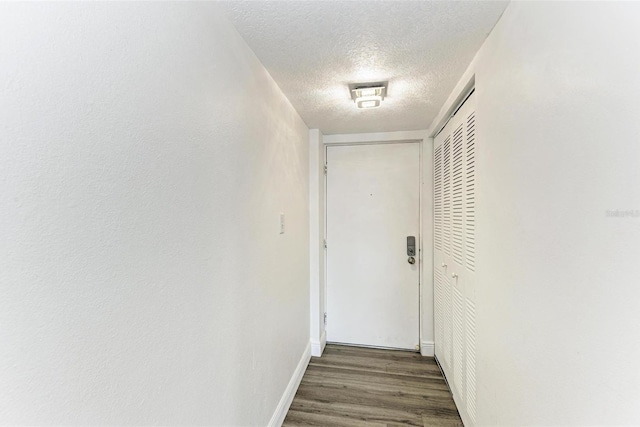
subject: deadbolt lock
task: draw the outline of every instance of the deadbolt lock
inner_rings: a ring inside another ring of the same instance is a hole
[[[412,256],[411,255],[408,259],[408,263],[413,265],[413,263],[414,265],[416,261],[414,257]]]
[[[407,255],[412,257],[416,255],[416,241],[415,236],[407,236]]]

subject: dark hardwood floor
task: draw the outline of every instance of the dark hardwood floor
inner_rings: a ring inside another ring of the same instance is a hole
[[[303,378],[284,422],[283,426],[326,426],[345,427],[360,426],[383,427],[410,426],[440,426],[444,427],[463,426],[448,388],[434,359],[422,356],[418,353],[332,345],[327,345],[322,357],[313,357]]]

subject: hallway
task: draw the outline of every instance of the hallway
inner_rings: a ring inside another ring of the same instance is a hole
[[[566,426],[640,426],[640,101],[640,2],[329,0],[239,0],[152,2],[0,2],[0,426],[209,426],[213,427],[350,426],[461,426],[471,427]]]
[[[322,357],[312,357],[283,425],[288,426],[369,426],[376,427],[407,426],[463,426],[448,388],[434,359],[422,356],[418,353],[332,345],[327,345]]]

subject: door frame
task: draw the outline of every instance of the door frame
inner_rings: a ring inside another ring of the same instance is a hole
[[[433,175],[432,171],[433,141],[427,130],[415,131],[393,132],[359,134],[326,135],[322,137],[322,155],[326,164],[328,146],[345,145],[364,145],[406,143],[418,143],[420,155],[419,228],[419,299],[418,303],[419,317],[419,352],[425,356],[434,356],[433,281],[433,210],[432,183]],[[311,303],[323,307],[326,311],[327,303],[327,254],[326,249],[323,253],[324,259],[324,279],[319,283],[325,300]],[[321,213],[324,226],[324,233],[323,237],[326,242],[327,234],[327,194],[326,175],[323,175],[322,196],[324,203],[324,208]],[[329,316],[327,323],[331,321]]]
[[[324,148],[325,152],[325,165],[327,165],[328,151],[329,147],[346,146],[394,145],[397,144],[418,144],[419,155],[418,164],[419,173],[418,208],[418,261],[419,265],[418,272],[418,334],[417,338],[418,342],[418,346],[415,350],[419,352],[421,348],[422,328],[422,320],[421,316],[422,310],[422,291],[421,287],[422,281],[422,248],[423,244],[422,239],[422,185],[423,179],[422,156],[423,147],[422,140],[395,140],[391,141],[360,142],[334,143],[325,144]],[[325,241],[327,241],[328,226],[327,197],[328,190],[327,179],[327,175],[325,174],[324,196],[325,200],[324,206],[325,210],[324,221],[325,221],[324,234]],[[328,268],[327,255],[328,248],[325,248],[324,254],[325,260],[325,290],[324,294],[325,298],[324,304],[327,314],[330,315],[327,302],[328,290],[326,280]],[[406,350],[402,349],[361,345],[364,347],[377,348],[382,348],[394,350]]]

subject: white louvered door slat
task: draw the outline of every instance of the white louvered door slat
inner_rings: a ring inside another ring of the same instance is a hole
[[[452,163],[452,174],[451,229],[452,234],[451,238],[452,252],[453,259],[461,266],[463,262],[463,169],[463,139],[464,127],[462,123],[455,130],[453,134]]]
[[[444,317],[443,319],[444,311],[444,282],[442,273],[440,269],[436,269],[434,279],[434,320],[435,338],[435,342],[442,343],[444,336]],[[441,348],[440,344],[436,349],[436,353],[439,357],[443,357],[443,353],[440,353]]]
[[[466,267],[471,271],[475,271],[475,111],[473,111],[466,117],[466,130],[465,153],[465,247]]]
[[[448,136],[443,145],[443,161],[442,159],[443,190],[443,250],[446,255],[451,255],[451,173],[450,162],[451,154],[450,139]]]
[[[450,370],[452,366],[452,324],[453,318],[451,285],[449,279],[445,277],[443,281],[443,344],[444,362]]]
[[[453,287],[453,356],[454,382],[455,386],[460,394],[464,397],[465,395],[464,387],[465,377],[465,361],[464,324],[465,320],[464,315],[464,298],[462,294],[457,288]]]
[[[476,195],[476,154],[477,132],[474,95],[472,94],[458,110],[434,141],[434,299],[435,353],[451,388],[457,407],[466,425],[476,425],[476,311],[474,277],[476,265],[475,219]]]
[[[442,204],[443,203],[442,196],[442,147],[440,146],[434,150],[434,245],[436,250],[442,250],[442,223],[443,219]]]
[[[465,395],[466,405],[466,409],[469,416],[474,424],[476,417],[476,312],[475,305],[471,300],[467,299],[466,304],[465,333],[466,357],[465,365],[466,381],[466,391]]]

